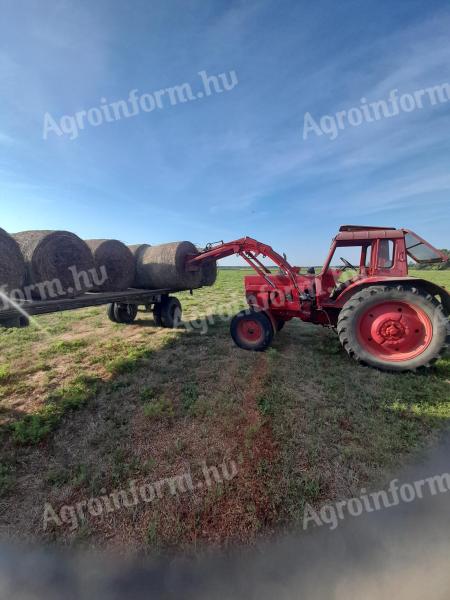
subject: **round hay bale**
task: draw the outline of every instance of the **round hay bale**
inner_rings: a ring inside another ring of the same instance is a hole
[[[151,247],[151,245],[145,243],[141,244],[128,245],[128,247],[132,253],[135,257],[140,254],[144,252],[147,248]]]
[[[135,259],[130,249],[124,244],[117,240],[94,239],[85,241],[92,252],[97,272],[103,282],[95,287],[95,291],[121,291],[130,288],[133,284],[135,276]]]
[[[0,285],[4,294],[8,295],[14,291],[19,290],[23,287],[25,282],[26,268],[24,259],[20,248],[15,239],[0,227]]]
[[[67,231],[55,231],[37,230],[20,232],[12,235],[19,245],[26,264],[26,283],[33,298],[46,300],[59,296],[77,296],[92,288],[92,271],[94,264],[90,250],[84,242],[77,235]]]
[[[136,276],[139,257],[144,253],[146,249],[152,247],[148,244],[143,243],[145,244],[140,244],[128,245],[128,247],[132,253],[134,257],[135,261],[135,279],[133,285],[133,287],[137,288],[139,287],[139,283]]]
[[[149,247],[143,253],[138,256],[136,274],[136,280],[139,287],[150,289],[169,289],[178,291],[197,288],[201,286],[201,270],[196,271],[187,271],[185,267],[186,260],[188,255],[196,255],[198,251],[193,243],[186,241],[175,242]]]
[[[213,286],[217,278],[217,262],[213,260],[209,261],[209,260],[201,265],[201,286]]]

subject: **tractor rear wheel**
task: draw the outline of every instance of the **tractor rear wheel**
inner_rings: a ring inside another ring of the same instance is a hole
[[[412,371],[420,367],[429,367],[444,353],[450,340],[448,320],[441,306],[432,295],[413,287],[400,286],[390,287],[373,286],[362,289],[349,299],[343,307],[339,315],[337,329],[341,343],[351,357],[361,363],[387,371]]]
[[[230,325],[230,333],[236,345],[246,350],[261,351],[265,350],[272,342],[274,335],[274,328],[271,320],[265,312],[261,311],[245,310],[234,316]]]

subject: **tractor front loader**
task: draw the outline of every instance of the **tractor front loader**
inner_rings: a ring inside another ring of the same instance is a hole
[[[249,308],[234,317],[230,326],[231,336],[239,347],[249,350],[261,351],[266,349],[287,321],[295,318],[335,329],[342,345],[350,356],[361,363],[383,370],[396,371],[414,370],[432,365],[447,349],[450,339],[449,330],[450,296],[446,289],[428,281],[408,276],[408,257],[420,263],[440,263],[446,261],[447,257],[413,232],[404,229],[343,225],[333,240],[327,260],[318,274],[311,268],[302,274],[300,267],[293,267],[269,246],[247,237],[226,243],[221,242],[207,247],[199,254],[189,258],[187,268],[195,270],[205,261],[216,260],[235,254],[241,256],[257,273],[245,278],[245,291]],[[339,254],[349,253],[356,256],[355,265]],[[275,265],[275,269],[265,266],[260,257],[267,258]],[[344,263],[341,267],[332,266],[336,256]]]

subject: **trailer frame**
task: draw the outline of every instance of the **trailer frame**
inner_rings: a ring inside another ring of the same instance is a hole
[[[0,309],[0,326],[7,327],[24,327],[30,324],[27,317],[105,305],[138,306],[145,306],[144,312],[155,312],[170,301],[177,300],[169,295],[180,290],[169,289],[156,289],[152,290],[136,288],[130,288],[124,291],[112,292],[88,292],[76,297],[60,297],[47,300],[15,300],[16,307],[12,304]]]

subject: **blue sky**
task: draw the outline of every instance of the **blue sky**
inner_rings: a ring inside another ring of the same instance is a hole
[[[325,1],[209,1],[199,0],[109,1],[1,0],[0,43],[0,226],[11,232],[27,229],[68,229],[85,238],[104,237],[154,244],[186,238],[198,243],[251,235],[286,253],[293,264],[322,263],[333,234],[341,222],[411,227],[439,247],[449,247],[450,139],[450,102],[345,129],[332,141],[326,135],[302,137],[305,112],[317,119],[360,104],[362,96],[371,101],[386,98],[392,88],[404,93],[450,81],[449,2],[405,0]],[[111,102],[126,98],[133,88],[145,93],[188,82],[198,88],[199,71],[214,74],[236,71],[238,84],[230,91],[83,130],[76,139],[51,134],[43,140],[44,115],[48,112],[56,119],[98,106],[102,97]]]

